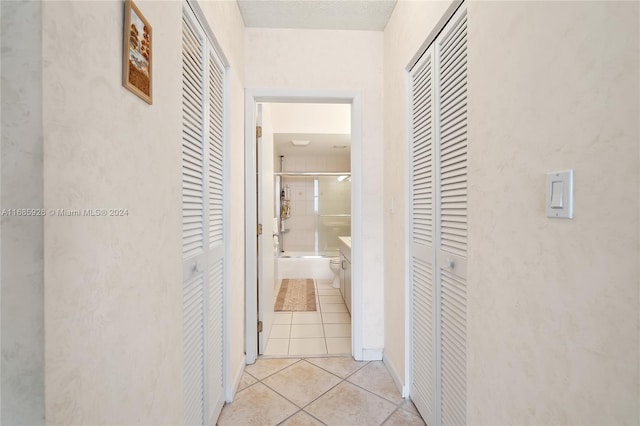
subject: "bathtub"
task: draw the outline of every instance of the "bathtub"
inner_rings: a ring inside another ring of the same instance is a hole
[[[326,256],[312,255],[305,255],[305,253],[283,252],[277,260],[277,276],[278,280],[286,278],[302,278],[325,279],[333,279],[333,273],[330,268],[329,263],[330,257],[339,256],[339,253],[326,253]]]

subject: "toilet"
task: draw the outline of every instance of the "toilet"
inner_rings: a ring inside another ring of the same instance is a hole
[[[339,275],[341,267],[341,262],[340,257],[332,257],[329,262],[330,266],[331,269],[334,274],[334,278],[332,283],[332,287],[335,288],[340,288],[340,275]]]

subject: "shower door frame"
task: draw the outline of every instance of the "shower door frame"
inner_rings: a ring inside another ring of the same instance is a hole
[[[362,272],[362,181],[362,100],[360,91],[329,91],[266,89],[245,89],[245,304],[245,356],[247,364],[254,364],[258,355],[258,313],[256,307],[258,294],[256,285],[258,278],[257,261],[258,263],[256,232],[257,217],[256,192],[256,175],[257,171],[255,138],[256,108],[257,103],[306,103],[351,104],[351,223],[352,251],[352,310],[351,314],[352,340],[352,355],[357,360],[364,360],[362,339],[363,335]]]

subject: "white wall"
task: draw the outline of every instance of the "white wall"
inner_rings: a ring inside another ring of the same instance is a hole
[[[14,216],[10,214],[1,217],[2,237],[1,244],[2,266],[1,282],[2,316],[1,366],[2,370],[0,410],[0,422],[4,424],[43,424],[44,410],[44,355],[43,270],[43,217]],[[42,156],[42,58],[41,53],[42,41],[40,28],[41,6],[39,2],[2,2],[2,66],[1,70],[2,146],[2,197],[0,203],[4,209],[43,208]]]
[[[48,424],[176,424],[182,422],[182,299],[181,206],[181,2],[141,2],[136,3],[153,28],[153,105],[149,105],[121,86],[123,3],[119,1],[87,2],[43,2],[43,108],[45,207],[54,209],[111,208],[129,209],[126,217],[45,217],[46,408]]]
[[[526,423],[603,424],[631,424],[639,421],[638,360],[640,356],[639,323],[638,203],[639,95],[639,3],[592,2],[562,3],[511,2],[498,4],[471,4],[469,12],[470,149],[469,156],[469,365],[469,422],[500,424],[508,420]],[[568,168],[575,169],[575,220],[568,221],[545,218],[545,172]]]
[[[43,8],[43,74],[45,207],[54,208],[128,208],[128,217],[104,218],[45,218],[46,348],[47,422],[70,424],[182,424],[182,277],[181,228],[181,96],[182,2],[137,1],[138,6],[153,27],[154,102],[150,107],[121,86],[123,3],[119,2],[45,2]],[[230,65],[230,170],[243,169],[243,25],[235,2],[204,2],[202,7]],[[230,380],[235,380],[243,366],[244,295],[243,286],[243,218],[232,213],[243,209],[243,174],[231,173],[230,264]]]
[[[383,36],[380,32],[304,30],[247,29],[245,59],[246,84],[248,88],[321,90],[326,91],[357,91],[362,93],[363,107],[363,157],[362,161],[363,237],[363,285],[364,321],[363,339],[364,349],[380,350],[384,344],[383,285],[383,274],[382,213],[382,199],[378,196],[383,184],[382,174],[378,172],[383,168],[382,124],[383,120],[382,99]]]
[[[351,107],[347,104],[309,104],[287,103],[271,103],[270,105],[273,123],[273,133],[322,133],[349,134],[351,131]]]
[[[639,292],[639,113],[639,7],[637,3],[582,2],[470,2],[469,7],[469,153],[468,376],[468,424],[638,424]],[[392,53],[395,46],[417,47],[416,39],[425,38],[447,4],[427,4],[401,1],[385,34],[386,56],[385,79],[386,112],[402,108],[402,100],[391,91],[400,89],[401,75],[413,52],[408,51],[397,57]],[[545,218],[545,172],[569,168],[575,169],[575,220],[554,220]],[[385,152],[401,151],[405,142],[404,117],[387,114]],[[404,223],[401,216],[387,217],[385,234],[390,253],[403,246]],[[402,182],[402,175],[392,170],[405,167],[401,156],[387,157],[385,176],[387,200]],[[387,257],[387,297],[399,292],[405,277],[398,269],[398,257]],[[401,363],[404,343],[389,337],[384,350],[398,367]],[[399,316],[389,314],[390,300],[387,305],[387,337],[401,330]],[[413,26],[418,17],[425,19],[419,26]]]

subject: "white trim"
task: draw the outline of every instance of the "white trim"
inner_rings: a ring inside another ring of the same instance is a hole
[[[405,153],[405,183],[404,187],[407,192],[405,199],[405,257],[404,261],[405,265],[405,360],[405,385],[408,393],[410,392],[413,374],[411,352],[412,354],[412,322],[413,310],[412,287],[412,275],[411,270],[412,266],[411,257],[412,252],[411,247],[412,235],[411,237],[412,209],[411,191],[412,183],[411,168],[410,166],[412,158],[411,140],[413,136],[412,125],[412,117],[410,111],[412,111],[412,94],[410,69],[404,70],[405,88],[405,141],[404,145]]]
[[[223,265],[224,269],[223,276],[223,381],[223,387],[225,395],[231,394],[232,396],[237,386],[233,389],[230,380],[230,338],[231,334],[230,325],[230,286],[229,271],[231,270],[230,255],[230,208],[230,153],[231,139],[230,135],[231,123],[230,94],[231,90],[229,66],[225,65],[224,85],[223,89],[224,97],[223,102],[224,126],[223,130],[224,140],[223,145],[224,149],[223,154],[224,169],[223,184],[223,229],[224,247],[225,253]]]
[[[255,180],[256,173],[255,128],[255,106],[257,102],[322,103],[334,103],[351,104],[351,120],[352,142],[351,146],[352,206],[352,262],[355,266],[352,270],[352,312],[352,352],[355,360],[382,360],[382,349],[364,351],[362,347],[363,336],[362,273],[363,258],[362,253],[362,182],[362,102],[360,92],[344,91],[326,91],[283,89],[245,89],[245,302],[245,342],[246,364],[253,364],[257,357],[257,311],[256,307],[257,293],[256,281],[257,273],[257,246],[255,225],[257,220],[255,195],[257,190]]]
[[[359,361],[379,361],[383,360],[383,350],[382,348],[378,348],[376,349],[362,349],[362,359],[359,359]]]
[[[351,106],[351,136],[352,140],[351,149],[351,203],[352,207],[351,226],[352,245],[351,249],[352,271],[351,307],[352,329],[352,354],[355,360],[365,360],[366,358],[363,347],[363,330],[364,318],[362,277],[364,260],[363,261],[362,214],[362,150],[362,97],[358,94],[352,98]],[[382,359],[381,351],[377,359]]]
[[[245,167],[245,295],[245,356],[247,365],[255,363],[258,354],[257,325],[258,318],[256,305],[257,297],[257,288],[256,284],[257,276],[257,241],[256,236],[257,210],[255,194],[257,190],[256,186],[256,155],[255,132],[256,114],[255,109],[256,101],[250,90],[245,89],[245,157],[244,161]]]

